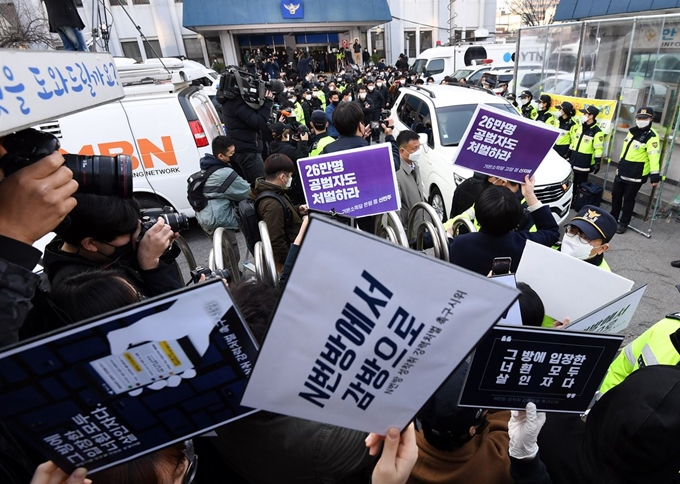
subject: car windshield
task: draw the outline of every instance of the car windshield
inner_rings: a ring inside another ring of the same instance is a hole
[[[460,69],[456,71],[450,76],[459,80],[463,78],[468,78],[471,74],[475,72],[475,69]]]
[[[458,146],[478,105],[476,104],[470,104],[468,105],[460,105],[437,108],[436,111],[437,122],[439,130],[440,142],[442,146]],[[517,111],[510,103],[497,103],[493,104],[488,104],[488,106],[518,115]]]
[[[422,74],[428,61],[427,59],[417,59],[414,63],[411,70],[414,71],[419,74]]]

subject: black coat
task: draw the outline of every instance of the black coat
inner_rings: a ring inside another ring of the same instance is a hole
[[[234,142],[236,152],[244,153],[249,152],[261,153],[262,149],[261,133],[269,129],[267,126],[273,104],[272,100],[267,99],[261,107],[257,110],[253,109],[244,102],[240,96],[238,98],[225,102],[222,106],[223,119],[228,135]]]
[[[340,136],[337,140],[325,146],[321,153],[324,154],[332,153],[345,150],[364,147],[369,145],[368,141],[358,136],[344,137],[346,136]]]
[[[305,199],[297,164],[297,159],[309,156],[309,146],[308,141],[300,140],[295,145],[289,142],[274,140],[270,144],[270,154],[280,154],[288,156],[293,162],[295,169],[292,183],[290,189],[286,192],[293,204],[298,205],[305,203]]]
[[[50,32],[56,32],[58,27],[73,27],[82,30],[86,27],[85,26],[78,13],[74,0],[44,0],[47,11],[49,22]]]

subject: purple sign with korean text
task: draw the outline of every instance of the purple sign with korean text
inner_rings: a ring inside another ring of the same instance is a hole
[[[333,211],[351,217],[361,217],[375,215],[400,210],[400,202],[390,143],[385,143],[372,146],[333,153],[298,160],[299,171],[308,207],[313,210],[328,212]]]
[[[545,157],[550,151],[561,131],[540,123],[517,115],[481,104],[474,113],[452,163],[482,173],[524,184],[525,175],[532,176]]]

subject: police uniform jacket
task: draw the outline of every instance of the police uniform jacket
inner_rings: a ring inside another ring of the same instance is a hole
[[[570,146],[573,138],[575,138],[578,127],[577,123],[571,118],[564,118],[560,117],[557,121],[557,128],[563,132],[558,137],[553,148],[564,158],[568,160],[570,152]]]
[[[606,377],[600,389],[603,394],[620,383],[632,372],[643,367],[653,365],[678,365],[680,361],[680,342],[675,334],[680,328],[680,312],[668,315],[668,316],[655,324],[636,339],[627,345],[620,353],[610,366]]]
[[[635,127],[631,128],[623,144],[622,151],[617,174],[623,182],[642,183],[646,182],[648,175],[652,175],[653,181],[655,174],[658,178],[660,167],[660,157],[661,145],[659,137],[656,131],[650,126],[642,129]]]
[[[573,169],[577,171],[590,171],[591,166],[595,164],[595,160],[602,157],[604,141],[604,133],[596,121],[592,125],[587,125],[583,123],[579,124],[572,139],[570,148],[572,152],[570,158]]]
[[[538,117],[538,112],[535,107],[535,106],[530,102],[523,106],[522,106],[520,110],[523,117],[534,120]]]
[[[557,120],[554,115],[547,110],[543,111],[538,110],[536,120],[537,121],[542,122],[550,126],[554,127],[558,127],[559,124]]]

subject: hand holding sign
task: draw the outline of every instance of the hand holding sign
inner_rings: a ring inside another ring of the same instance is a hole
[[[532,459],[537,455],[538,451],[537,438],[546,420],[546,414],[543,412],[537,412],[536,406],[533,402],[529,402],[526,406],[525,411],[512,411],[510,420],[508,424],[508,433],[510,438],[509,451],[510,456],[519,459]]]
[[[70,476],[60,469],[57,465],[50,461],[48,461],[38,466],[31,480],[30,484],[51,484],[55,483],[72,484],[89,484],[93,483],[90,479],[86,479],[87,469],[83,468],[78,468],[72,472]]]
[[[418,449],[416,441],[414,424],[410,424],[402,434],[395,428],[390,428],[384,439],[383,451],[381,457],[378,461],[372,475],[372,482],[375,484],[402,484],[406,483],[417,460],[418,454]],[[367,446],[369,441],[374,442],[379,438],[376,434],[370,434],[367,440]],[[378,441],[376,445],[371,447],[370,455],[377,455]]]

